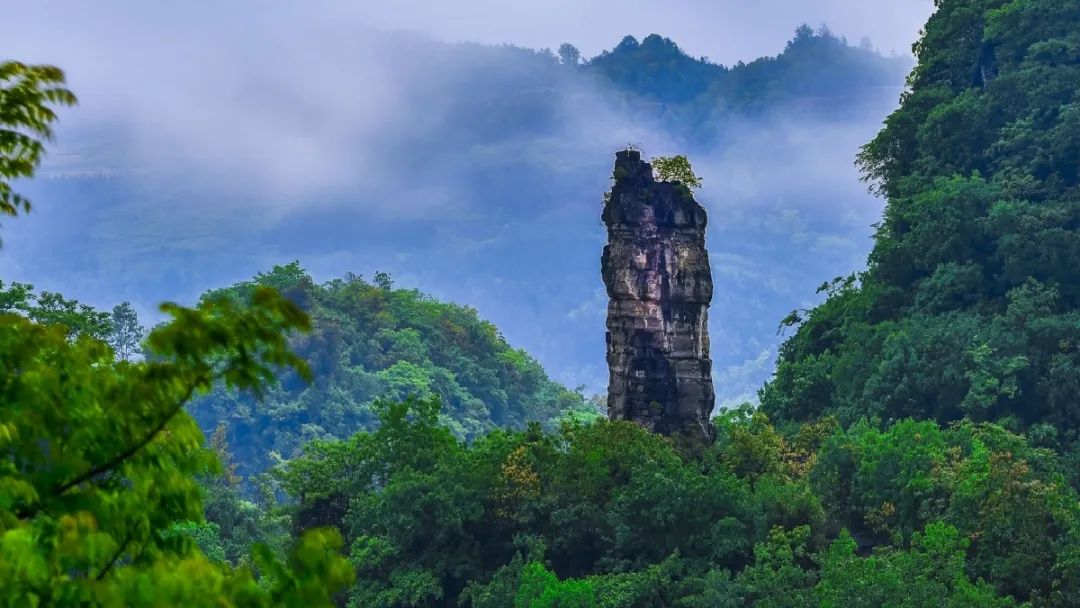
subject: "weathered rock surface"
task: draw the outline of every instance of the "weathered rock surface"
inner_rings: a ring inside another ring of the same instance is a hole
[[[636,150],[624,150],[616,153],[615,182],[601,215],[608,231],[608,243],[602,255],[602,274],[610,300],[607,319],[607,358],[609,366],[608,412],[611,419],[632,420],[652,431],[697,443],[711,443],[716,433],[709,420],[715,402],[712,379],[707,322],[713,288],[708,255],[705,246],[706,213],[684,185],[655,181],[652,168]]]

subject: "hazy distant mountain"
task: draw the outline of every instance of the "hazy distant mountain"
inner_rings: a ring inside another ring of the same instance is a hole
[[[670,40],[652,34],[639,42],[631,37],[587,62],[562,62],[553,51],[437,42],[410,35],[365,33],[345,52],[298,71],[289,62],[228,72],[217,88],[175,74],[177,95],[150,120],[122,107],[112,114],[70,112],[41,179],[25,188],[37,204],[36,213],[6,232],[0,274],[103,305],[131,299],[146,313],[161,299],[192,300],[206,288],[233,282],[298,258],[317,280],[385,270],[400,284],[472,307],[501,329],[510,343],[533,354],[557,381],[604,390],[604,299],[598,260],[605,236],[598,216],[615,150],[633,141],[651,155],[687,153],[706,182],[699,198],[710,212],[709,242],[717,292],[711,316],[718,398],[723,403],[751,397],[773,367],[777,323],[822,281],[862,265],[881,204],[868,196],[851,163],[859,145],[869,140],[898,99],[910,59],[883,56],[825,33],[801,28],[780,55],[726,67],[687,56]],[[307,57],[283,40],[281,53]]]

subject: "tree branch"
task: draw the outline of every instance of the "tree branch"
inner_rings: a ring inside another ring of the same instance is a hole
[[[122,543],[114,553],[110,560],[95,578],[96,581],[101,581],[108,573],[117,562],[134,538],[134,533],[127,535]]]
[[[58,496],[74,487],[102,474],[109,472],[133,456],[151,442],[182,409],[184,405],[192,396],[197,383],[191,383],[185,394],[158,424],[140,440],[124,451],[102,464],[92,468],[69,481],[57,486],[47,494],[51,496]],[[25,520],[35,515],[43,508],[43,502],[34,508],[17,511],[17,518]]]
[[[180,411],[193,394],[195,386],[193,383],[188,389],[185,395],[153,429],[138,442],[108,461],[91,469],[71,480],[59,486],[53,491],[51,495],[59,495],[80,484],[117,467],[151,442]]]

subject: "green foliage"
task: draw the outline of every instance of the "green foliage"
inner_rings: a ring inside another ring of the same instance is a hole
[[[344,534],[358,578],[348,597],[353,606],[596,606],[600,607],[811,606],[856,602],[862,605],[930,606],[938,596],[947,605],[1015,605],[1010,597],[1042,606],[1066,606],[1080,579],[1075,560],[1080,502],[1061,477],[1056,456],[995,425],[969,423],[944,429],[932,422],[905,421],[882,432],[864,423],[846,432],[831,421],[805,427],[789,438],[777,432],[760,412],[739,409],[717,420],[718,443],[695,459],[680,455],[670,441],[622,421],[567,426],[550,435],[535,427],[522,432],[497,431],[466,445],[439,423],[436,400],[380,403],[381,426],[343,441],[315,442],[278,474],[296,500],[293,527],[333,526]],[[825,534],[840,534],[830,545]]]
[[[217,384],[258,392],[283,365],[307,376],[306,364],[288,350],[287,332],[308,327],[303,311],[268,289],[253,290],[248,307],[223,299],[209,299],[193,310],[168,303],[161,308],[174,319],[150,333],[146,362],[116,361],[109,346],[86,335],[71,339],[66,325],[43,325],[16,315],[0,314],[0,453],[7,455],[0,463],[0,591],[4,605],[329,605],[330,594],[352,578],[346,563],[334,553],[341,543],[334,532],[318,531],[302,536],[285,566],[264,549],[256,548],[255,561],[263,578],[259,581],[249,569],[235,570],[213,563],[194,546],[200,541],[219,560],[216,526],[201,526],[202,508],[196,476],[217,466],[214,456],[202,448],[203,434],[182,408],[192,396]]]
[[[67,336],[72,339],[81,336],[102,340],[108,340],[113,330],[112,317],[107,313],[98,311],[92,307],[67,298],[57,293],[47,292],[35,293],[32,285],[24,283],[15,282],[6,287],[0,280],[0,314],[17,314],[44,325],[62,326],[66,328]]]
[[[75,105],[75,95],[65,87],[65,75],[59,68],[45,65],[29,65],[14,61],[0,61],[0,215],[15,216],[30,210],[31,202],[14,191],[10,180],[32,177],[45,152],[45,141],[52,139],[52,124],[57,120],[56,107]]]
[[[595,593],[588,582],[575,580],[561,581],[542,565],[534,562],[526,565],[521,576],[521,581],[514,602],[514,607],[527,608],[592,608],[596,606]]]
[[[387,275],[378,272],[373,284],[352,275],[317,286],[296,262],[256,276],[254,280],[205,295],[241,299],[260,286],[273,287],[310,314],[313,332],[294,336],[290,344],[315,372],[316,381],[309,385],[288,374],[267,388],[263,401],[256,401],[249,396],[219,391],[196,401],[190,410],[207,433],[224,423],[226,438],[234,453],[238,473],[244,478],[268,469],[278,456],[287,459],[297,455],[305,442],[318,439],[345,438],[362,429],[373,429],[378,423],[378,400],[438,397],[444,405],[443,420],[459,437],[472,439],[496,427],[523,428],[529,421],[539,421],[551,427],[570,412],[589,412],[582,396],[551,381],[538,363],[525,352],[510,347],[492,324],[481,320],[474,309],[439,302],[414,290],[396,289]]]
[[[1023,601],[1035,606],[1071,606],[1076,599],[1078,498],[1063,472],[1074,469],[1080,424],[1075,376],[1079,360],[1080,297],[1076,272],[1080,245],[1075,116],[1080,79],[1076,35],[1080,6],[1075,1],[940,0],[916,50],[919,59],[899,108],[858,158],[867,178],[888,201],[866,272],[822,285],[827,301],[812,310],[795,312],[783,324],[798,328],[782,347],[776,377],[761,391],[761,412],[726,413],[717,427],[730,463],[739,474],[766,479],[785,470],[784,454],[800,435],[809,440],[807,479],[825,511],[825,531],[840,534],[827,552],[807,550],[790,524],[755,549],[755,562],[731,577],[729,586],[759,605],[886,606],[1007,606]],[[771,433],[763,414],[779,423],[786,434]],[[803,29],[793,44],[813,38]],[[832,434],[818,432],[831,419]]]
[[[662,181],[673,181],[678,182],[689,188],[700,188],[702,184],[702,180],[694,174],[688,158],[684,155],[678,155],[673,157],[658,157],[653,159],[651,163],[658,179]]]
[[[147,362],[116,361],[114,352],[101,338],[111,329],[109,316],[52,293],[33,294],[32,286],[16,283],[6,290],[0,283],[0,493],[0,604],[7,606],[332,606],[331,595],[352,581],[352,573],[340,555],[341,536],[332,530],[313,530],[300,535],[284,564],[263,547],[254,548],[254,569],[225,567],[216,524],[203,524],[197,476],[219,466],[213,455],[202,448],[203,436],[183,408],[193,395],[219,382],[231,388],[260,392],[276,369],[288,365],[307,378],[310,371],[287,347],[286,332],[308,329],[308,320],[301,310],[269,289],[254,290],[246,306],[215,297],[192,310],[168,303],[161,307],[173,319],[150,334]],[[7,178],[32,176],[44,149],[38,138],[48,138],[55,115],[48,104],[74,104],[59,69],[0,62],[0,212],[12,215],[29,210],[29,201],[12,192]]]
[[[956,529],[965,539],[966,571],[991,583],[997,592],[1024,600],[1038,600],[1039,605],[1059,605],[1059,595],[1072,588],[1078,571],[1073,559],[1080,512],[1076,495],[1060,473],[1061,464],[1051,451],[1029,447],[1027,440],[996,425],[965,422],[943,430],[934,422],[905,420],[882,432],[864,423],[830,437],[822,448],[810,476],[814,487],[828,507],[832,525],[849,528],[865,546],[888,544],[906,546],[923,529],[940,522]]]
[[[257,545],[265,545],[276,555],[284,557],[289,540],[290,519],[278,508],[271,481],[264,476],[256,478],[258,496],[253,498],[246,493],[236,472],[236,464],[225,440],[224,425],[217,428],[210,438],[210,446],[223,467],[219,474],[204,476],[202,480],[203,494],[203,506],[207,525],[216,528],[211,546],[220,547],[222,561],[234,566],[255,566],[251,559],[251,549]]]
[[[775,378],[761,393],[762,407],[778,423],[811,420],[828,413],[848,425],[867,415],[889,422],[911,417],[947,422],[966,419],[1002,422],[1017,430],[1054,427],[1054,447],[1065,452],[1080,439],[1080,388],[1074,379],[1080,367],[1080,230],[1080,174],[1075,161],[1080,132],[1075,128],[1080,87],[1080,48],[1074,31],[1080,22],[1080,4],[1074,1],[941,0],[916,49],[919,63],[909,78],[910,89],[876,138],[864,147],[858,159],[866,177],[888,200],[866,271],[829,292],[825,303],[794,321],[799,327],[782,348]]]
[[[141,343],[145,335],[145,328],[140,325],[136,311],[128,301],[114,307],[111,314],[109,335],[107,340],[118,358],[126,360],[130,359],[134,356],[141,353]]]
[[[186,521],[172,523],[169,527],[159,533],[164,540],[171,541],[180,538],[185,538],[195,543],[199,550],[211,561],[217,563],[226,563],[227,558],[224,546],[220,537],[221,529],[218,524],[210,522],[202,522]]]
[[[924,608],[939,607],[960,608],[975,606],[990,608],[1017,606],[1012,598],[998,596],[991,586],[982,581],[972,582],[965,571],[965,550],[969,544],[954,527],[939,523],[926,526],[925,532],[913,535],[911,550],[886,550],[867,558],[857,557],[855,540],[845,532],[835,541],[822,559],[822,581],[816,586],[817,605],[827,608],[874,608],[885,606],[900,608]]]
[[[810,532],[804,525],[788,531],[778,528],[771,532],[767,541],[759,543],[754,547],[754,563],[739,574],[738,579],[748,604],[765,608],[796,608],[813,606],[811,591],[817,578],[813,568],[808,543]]]
[[[662,562],[635,571],[600,574],[583,579],[595,588],[597,607],[602,608],[646,608],[657,606],[683,605],[695,599],[699,584],[697,573],[697,566],[682,558],[677,554],[673,554]]]
[[[106,342],[120,359],[130,359],[141,352],[141,343],[145,335],[145,330],[139,323],[137,314],[131,304],[126,302],[114,307],[111,313],[103,312],[57,293],[49,292],[36,293],[32,284],[15,282],[6,287],[0,280],[0,313],[20,315],[43,325],[66,326],[69,339],[85,336]]]
[[[625,96],[626,107],[651,119],[658,118],[668,132],[692,142],[719,142],[736,118],[756,117],[798,101],[797,112],[804,113],[817,103],[824,112],[833,112],[837,103],[864,95],[875,88],[894,85],[911,66],[907,58],[883,57],[869,48],[852,46],[823,27],[817,31],[803,25],[781,54],[731,66],[716,65],[705,58],[691,58],[671,40],[654,34],[640,41],[629,35],[616,47],[590,60],[585,69],[609,82]]]
[[[600,605],[649,606],[695,595],[706,585],[707,564],[739,570],[753,559],[752,547],[776,526],[805,526],[809,547],[822,546],[820,532],[825,517],[798,466],[778,466],[775,470],[746,472],[739,441],[724,439],[700,460],[683,458],[670,441],[626,422],[569,423],[551,435],[534,426],[521,432],[495,431],[466,445],[439,422],[437,400],[411,400],[401,403],[378,403],[381,420],[376,431],[360,433],[345,441],[314,441],[279,474],[285,488],[298,502],[293,517],[294,527],[336,526],[344,535],[359,577],[349,600],[357,606],[413,606],[470,601],[483,606],[503,605],[519,590],[528,563],[543,564],[550,576],[531,566],[536,601],[584,596],[586,586],[566,579],[587,581]],[[775,434],[766,421],[733,419],[724,425],[724,438]],[[782,462],[797,451],[778,440],[761,459]]]

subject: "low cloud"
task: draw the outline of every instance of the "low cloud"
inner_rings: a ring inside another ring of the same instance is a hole
[[[5,223],[0,276],[31,281],[105,307],[128,298],[147,311],[160,299],[192,300],[204,289],[246,278],[273,264],[299,259],[318,279],[388,270],[402,284],[477,308],[564,382],[601,391],[606,383],[599,259],[605,236],[598,217],[614,150],[633,140],[654,156],[687,151],[706,184],[699,197],[708,210],[717,292],[711,316],[719,402],[743,399],[767,376],[775,349],[777,320],[812,297],[816,284],[862,265],[882,203],[869,197],[852,164],[857,147],[869,139],[896,101],[901,82],[845,117],[774,116],[733,126],[721,144],[689,150],[656,125],[621,113],[612,93],[525,49],[485,47],[462,41],[510,42],[539,48],[570,40],[592,55],[628,34],[668,34],[691,53],[726,63],[779,52],[796,24],[828,22],[840,35],[873,37],[880,49],[912,40],[931,3],[905,0],[724,2],[488,2],[312,3],[227,3],[63,2],[45,0],[17,5],[4,45],[14,58],[63,66],[82,104],[63,113],[56,144],[37,182],[26,186],[38,206],[34,215]]]

